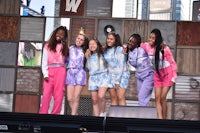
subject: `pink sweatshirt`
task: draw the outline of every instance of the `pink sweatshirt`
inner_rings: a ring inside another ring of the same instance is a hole
[[[59,44],[57,44],[56,47],[56,52],[52,51],[50,51],[49,47],[48,49],[48,44],[45,44],[43,51],[42,62],[42,72],[44,76],[44,77],[48,77],[48,67],[51,67],[49,66],[53,67],[64,66],[64,61],[65,57],[62,54],[62,47],[63,47],[61,43]]]
[[[171,51],[169,47],[167,46],[165,46],[164,51],[164,63],[163,67],[162,65],[159,65],[159,69],[165,68],[169,66],[171,66],[173,72],[173,76],[171,80],[171,81],[175,82],[177,78],[177,65],[175,61]],[[153,65],[154,64],[155,52],[155,47],[152,47],[149,43],[145,42],[146,43],[141,43],[140,47],[141,47],[147,52],[149,56],[152,61]],[[161,58],[161,54],[160,52],[160,56]]]

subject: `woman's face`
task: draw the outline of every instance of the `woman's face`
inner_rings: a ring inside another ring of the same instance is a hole
[[[151,33],[149,37],[149,44],[152,46],[154,46],[155,41],[156,37],[154,33]]]
[[[108,34],[106,41],[107,45],[111,47],[115,45],[115,40],[114,36],[110,34],[109,36]]]
[[[132,37],[131,37],[128,42],[128,47],[131,51],[132,50],[138,46],[138,42],[136,38]]]
[[[85,39],[84,35],[78,35],[76,38],[75,44],[77,44],[75,45],[79,47],[82,46],[85,40]]]
[[[56,33],[56,39],[58,42],[62,42],[61,41],[64,37],[65,36],[65,32],[64,31],[60,29],[60,31],[59,29]]]
[[[89,50],[93,52],[96,52],[97,48],[97,44],[95,40],[90,40],[89,43]]]

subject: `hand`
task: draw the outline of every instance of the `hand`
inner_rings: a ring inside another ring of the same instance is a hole
[[[106,44],[102,44],[102,51],[105,52],[107,47],[107,45]]]
[[[175,84],[175,82],[171,81],[171,86],[174,86]]]
[[[127,48],[123,48],[123,54],[127,54]]]
[[[85,53],[85,57],[88,58],[91,54],[91,52],[88,48]]]
[[[127,46],[128,48],[127,44],[123,44],[123,54],[127,54],[127,49],[128,51]]]
[[[120,85],[119,84],[115,84],[115,88],[118,89],[120,88]]]
[[[163,50],[167,45],[164,43],[161,44]]]
[[[44,77],[44,80],[47,81],[48,81],[48,77]]]

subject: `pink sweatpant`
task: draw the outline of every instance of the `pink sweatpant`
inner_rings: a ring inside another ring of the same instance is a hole
[[[62,107],[62,103],[64,95],[65,89],[65,87],[66,71],[65,67],[53,67],[48,69],[49,76],[49,80],[47,81],[44,80],[43,85],[43,95],[41,103],[41,105],[39,113],[42,114],[48,114],[48,109],[49,111],[50,102],[53,95],[54,101],[54,103],[53,108],[51,114],[60,114]]]

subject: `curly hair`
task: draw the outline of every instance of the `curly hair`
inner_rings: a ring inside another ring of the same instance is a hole
[[[68,31],[66,27],[64,26],[60,26],[54,30],[51,35],[49,40],[48,41],[48,46],[50,50],[56,52],[56,47],[57,43],[63,43],[63,46],[62,53],[64,56],[68,56],[69,54],[69,49],[67,43],[68,35]],[[58,42],[56,39],[56,34],[59,30],[63,30],[65,34],[64,33],[64,38],[62,42]]]

